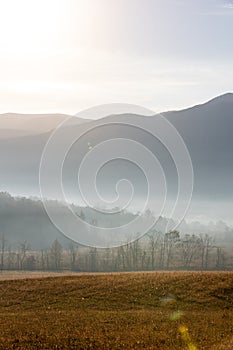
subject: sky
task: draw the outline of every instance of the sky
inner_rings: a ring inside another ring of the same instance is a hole
[[[10,112],[27,113],[51,113],[55,112],[73,114],[96,105],[110,103],[127,103],[140,105],[156,112],[183,108],[206,101],[216,96],[233,90],[233,0],[77,0],[0,0],[0,113]]]

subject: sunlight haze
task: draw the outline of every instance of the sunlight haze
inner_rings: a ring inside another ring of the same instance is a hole
[[[41,113],[55,112],[75,114],[81,110],[99,104],[116,102],[138,104],[157,111],[163,111],[171,109],[179,109],[205,101],[217,95],[232,90],[232,67],[233,5],[232,1],[216,0],[197,1],[163,0],[116,0],[0,0],[0,85],[1,103],[0,112]]]

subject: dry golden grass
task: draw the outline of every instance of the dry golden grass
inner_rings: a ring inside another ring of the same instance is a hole
[[[12,271],[2,270],[4,271],[0,271],[0,281],[5,280],[16,280],[21,279],[38,278],[51,277],[66,276],[70,276],[79,274],[80,276],[80,273],[70,272],[61,272],[33,271]]]
[[[0,343],[0,349],[123,349],[191,349],[191,342],[196,345],[196,349],[232,349],[233,321],[233,273],[192,273],[176,272],[174,273],[134,273],[83,275],[0,281],[0,322],[1,326]],[[191,340],[188,347],[178,330],[181,325],[187,327]],[[176,313],[178,310],[184,313]]]

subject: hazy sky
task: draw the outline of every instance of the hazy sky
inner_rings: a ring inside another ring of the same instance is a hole
[[[139,104],[157,111],[181,108],[204,101],[224,92],[233,90],[233,0],[92,0],[0,0],[0,112],[56,112],[75,113],[82,109],[98,104],[115,102]]]

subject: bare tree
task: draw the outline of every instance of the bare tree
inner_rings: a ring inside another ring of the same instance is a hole
[[[212,237],[207,234],[200,234],[199,239],[200,237],[200,243],[201,261],[201,268],[203,269],[207,269],[208,267],[209,259],[209,255],[210,249],[211,249],[213,245],[213,241],[214,241]]]
[[[131,265],[134,270],[138,270],[141,264],[140,265],[141,253],[141,249],[140,240],[138,239],[130,243],[130,249],[131,261]]]
[[[180,241],[179,245],[181,256],[182,262],[182,266],[186,268],[190,267],[193,260],[198,254],[200,247],[200,240],[197,236],[193,235],[190,235],[186,234]]]
[[[124,246],[120,246],[116,248],[117,250],[118,267],[118,269],[123,270],[123,271],[126,270],[126,255]]]
[[[8,247],[7,256],[7,269],[11,270],[12,269],[15,267],[15,259],[17,254],[14,252],[12,252],[11,245]]]
[[[5,254],[6,242],[5,236],[2,232],[0,240],[0,254],[1,252],[0,261],[0,267],[2,271],[4,268],[4,258]]]
[[[31,270],[31,271],[36,269],[36,259],[34,255],[30,255],[26,257],[25,262],[25,267],[27,270]]]
[[[71,243],[69,246],[69,252],[70,262],[71,270],[76,270],[77,268],[77,261],[78,251],[77,247],[73,244]]]
[[[218,246],[214,246],[211,248],[216,248],[217,257],[216,258],[216,269],[220,269],[224,268],[224,260],[225,260],[223,248],[222,248]]]
[[[45,253],[43,249],[40,251],[40,268],[43,270],[45,270],[45,265],[46,267],[45,262],[46,264],[45,259]]]
[[[165,234],[164,241],[164,245],[166,256],[166,268],[169,269],[170,267],[170,265],[174,255],[174,249],[176,245],[179,240],[179,232],[175,230],[173,231],[171,231]]]
[[[162,238],[162,234],[159,232],[155,230],[150,231],[147,235],[149,238],[149,245],[150,255],[151,269],[154,270],[157,264],[158,265],[156,260],[159,260],[158,253],[160,248],[161,250]]]
[[[19,249],[17,254],[18,262],[18,268],[22,270],[23,268],[24,263],[26,256],[27,251],[30,249],[30,246],[28,242],[26,241],[18,243],[18,247]]]
[[[98,255],[97,248],[90,248],[89,251],[89,270],[92,271],[98,271]]]
[[[60,270],[61,269],[62,253],[63,250],[61,245],[57,239],[53,242],[53,243],[50,250],[50,255],[52,263],[52,267],[56,270]]]

